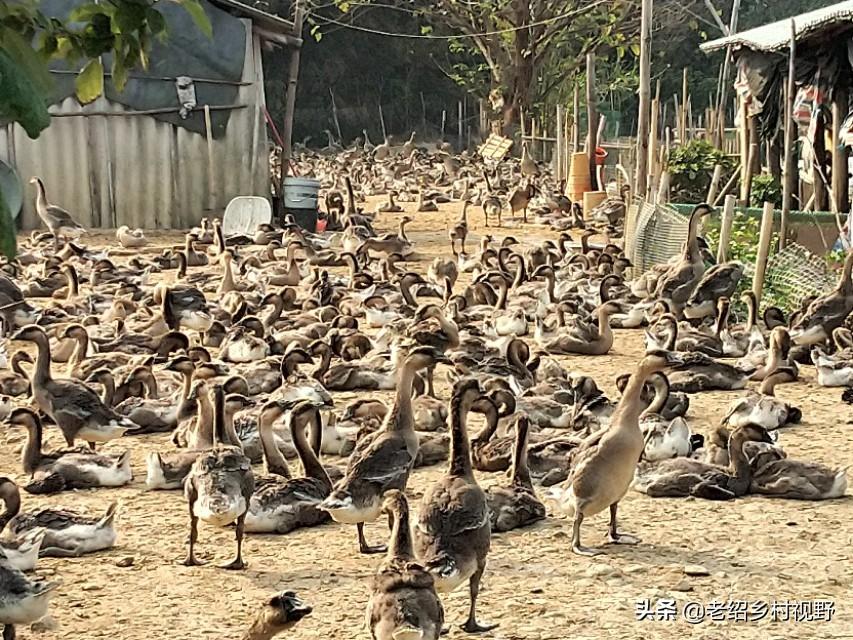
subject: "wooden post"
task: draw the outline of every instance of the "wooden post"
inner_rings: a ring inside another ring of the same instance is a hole
[[[300,63],[301,48],[293,47],[291,51],[288,73],[285,103],[285,118],[282,131],[282,138],[283,144],[281,160],[281,175],[282,183],[279,187],[278,194],[282,197],[283,191],[283,180],[289,174],[291,161],[293,156],[292,149],[293,128],[296,102],[296,96]],[[294,36],[301,38],[304,18],[304,0],[296,0],[294,15]]]
[[[388,138],[387,130],[382,106],[380,101],[378,104],[378,110],[380,122],[383,138],[383,142],[387,142]]]
[[[748,166],[744,176],[744,181],[741,186],[741,205],[744,207],[750,207],[751,189],[754,175],[756,174],[755,167],[760,160],[760,145],[756,142],[751,142],[749,146],[748,157]]]
[[[721,226],[719,240],[719,244],[717,250],[717,263],[720,264],[727,261],[728,253],[728,246],[730,242],[736,203],[737,198],[733,195],[726,195],[721,221]]]
[[[588,53],[586,57],[586,75],[587,79],[586,94],[588,121],[588,146],[587,151],[589,158],[590,173],[592,190],[599,190],[598,180],[597,182],[596,157],[598,122],[597,99],[595,76],[595,65],[596,57],[594,53]]]
[[[652,114],[650,77],[650,65],[652,40],[651,35],[651,23],[653,7],[653,0],[642,0],[641,11],[640,48],[639,106],[635,182],[633,193],[645,198],[648,184],[651,122],[656,119]]]
[[[721,73],[719,98],[718,103],[719,120],[718,125],[719,146],[721,146],[725,135],[725,117],[729,79],[731,55],[731,45],[726,48],[725,56]],[[742,0],[734,0],[732,10],[729,27],[729,36],[737,33],[740,4]]]
[[[580,114],[579,87],[577,79],[575,79],[573,94],[572,129],[572,153],[578,153],[580,148],[579,131]]]
[[[793,105],[796,89],[795,79],[796,45],[796,29],[795,20],[791,19],[791,37],[789,49],[788,72],[786,86],[784,112],[784,137],[783,152],[784,156],[783,179],[783,192],[780,228],[780,250],[784,249],[787,243],[788,223],[788,217],[792,208],[793,192],[797,188],[799,180],[799,174],[796,161],[795,138],[793,115]]]
[[[849,211],[848,178],[848,150],[846,146],[840,144],[841,126],[848,113],[848,90],[842,83],[838,83],[833,89],[832,111],[832,186],[833,206],[832,210],[838,213],[845,213]]]
[[[648,154],[648,167],[650,175],[655,176],[659,175],[658,158],[658,153],[660,102],[660,96],[661,84],[659,79],[656,85],[655,97],[652,101],[649,133]],[[649,186],[647,182],[646,190],[638,195],[644,198],[648,196],[649,190]]]
[[[753,292],[759,304],[760,304],[765,279],[767,262],[772,236],[774,212],[774,204],[765,201],[764,205],[760,232],[758,252],[755,268],[755,272],[753,282]]]
[[[442,110],[441,125],[441,141],[444,142],[445,131],[446,127],[446,122],[447,114],[446,110]]]

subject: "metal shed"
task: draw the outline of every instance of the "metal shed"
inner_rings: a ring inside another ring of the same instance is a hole
[[[265,118],[264,74],[260,49],[264,42],[297,48],[302,44],[292,22],[232,0],[202,0],[214,29],[213,40],[191,40],[206,37],[181,22],[180,14],[166,14],[170,34],[164,44],[155,45],[148,70],[132,73],[123,93],[116,92],[107,73],[104,96],[83,107],[73,95],[74,70],[52,68],[58,87],[57,101],[50,107],[51,125],[34,141],[17,125],[0,126],[0,158],[14,167],[23,181],[36,174],[44,179],[50,200],[68,209],[83,226],[109,228],[125,225],[150,229],[187,228],[205,215],[220,214],[231,198],[238,195],[269,195],[269,150]],[[19,220],[23,230],[42,225],[34,210],[33,194],[28,192]],[[213,68],[213,72],[199,77],[199,69]],[[207,60],[199,51],[209,46]],[[223,36],[232,47],[222,49]],[[71,11],[66,1],[60,10]]]

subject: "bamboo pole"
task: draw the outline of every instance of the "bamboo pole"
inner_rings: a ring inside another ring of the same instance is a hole
[[[793,192],[797,185],[799,177],[796,165],[793,112],[793,105],[795,94],[796,64],[796,29],[795,20],[791,19],[791,38],[789,48],[788,72],[785,95],[784,115],[785,119],[784,132],[784,142],[783,193],[781,214],[779,247],[781,251],[787,246],[788,224],[788,217],[792,208]]]
[[[758,252],[755,268],[755,272],[753,282],[753,292],[757,301],[760,304],[762,294],[765,280],[767,263],[773,228],[774,208],[773,204],[765,201],[764,205],[760,232]]]
[[[731,190],[739,176],[741,168],[739,164],[726,184],[720,192],[717,195],[716,199],[711,203],[714,207],[719,203],[720,199],[728,194],[729,190]]]
[[[596,171],[596,157],[598,122],[598,112],[597,110],[595,68],[596,57],[594,53],[588,53],[586,57],[586,76],[587,80],[586,93],[587,112],[588,116],[588,144],[587,151],[589,158],[589,165],[592,190],[598,190]]]
[[[204,105],[204,118],[207,150],[208,170],[208,204],[207,209],[212,211],[215,207],[217,202],[217,191],[216,186],[218,182],[216,171],[216,155],[214,151],[214,143],[212,127],[211,113],[209,105]]]
[[[458,144],[457,148],[461,151],[464,147],[463,148],[464,138],[464,133],[463,102],[458,100],[457,111],[457,136]]]
[[[730,44],[726,49],[725,56],[721,72],[720,85],[720,93],[718,103],[719,118],[718,125],[718,135],[721,143],[725,136],[725,116],[728,88],[732,48]],[[740,4],[742,0],[734,0],[732,10],[729,27],[729,36],[737,33]]]
[[[572,129],[571,133],[572,137],[572,152],[575,153],[579,152],[580,147],[579,132],[580,111],[579,88],[579,84],[575,78],[575,82],[573,92]]]
[[[653,116],[654,103],[651,103],[651,94],[650,67],[652,38],[651,37],[651,24],[653,8],[653,0],[642,0],[641,13],[640,48],[639,106],[635,182],[633,192],[644,198],[647,192],[651,149],[649,139],[652,132],[651,123],[657,119]]]
[[[719,185],[722,175],[722,165],[716,163],[714,170],[708,192],[706,200],[707,203],[713,203],[716,199]]]
[[[737,198],[733,195],[726,195],[721,221],[721,226],[719,243],[717,251],[717,263],[721,264],[727,260],[728,254],[728,246],[730,242],[736,203]]]
[[[684,145],[687,141],[687,135],[688,119],[687,114],[689,106],[688,87],[688,71],[686,67],[683,69],[682,86],[681,111],[679,121],[679,132],[680,144]]]
[[[335,126],[339,141],[343,144],[343,138],[339,121],[335,98],[334,92],[331,86],[329,89],[330,94],[332,110],[333,122]]]
[[[563,137],[564,133],[563,128],[563,107],[559,103],[556,107],[556,146],[553,161],[557,183],[561,185],[564,178],[563,167]]]
[[[848,148],[840,143],[841,126],[848,113],[848,89],[840,83],[834,87],[831,111],[832,115],[832,186],[833,204],[832,211],[839,213],[845,213],[849,210],[848,179]]]

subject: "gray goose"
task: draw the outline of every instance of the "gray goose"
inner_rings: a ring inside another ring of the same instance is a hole
[[[226,445],[224,389],[218,385],[213,388],[214,420],[214,448],[198,456],[184,484],[184,493],[189,507],[190,531],[188,551],[184,564],[189,567],[204,564],[195,557],[194,550],[197,539],[197,528],[199,518],[217,526],[224,526],[236,522],[237,548],[235,558],[221,568],[232,570],[240,570],[246,567],[242,557],[242,547],[245,520],[255,483],[250,461],[239,447]]]
[[[76,236],[86,231],[84,227],[75,221],[65,209],[48,202],[43,181],[37,177],[31,177],[30,183],[36,185],[36,210],[39,216],[54,236],[54,248],[58,251],[60,235],[64,235],[66,240],[69,235]]]
[[[22,454],[23,471],[31,476],[31,482],[24,487],[27,492],[34,494],[46,494],[75,489],[85,489],[106,486],[123,486],[131,481],[130,450],[116,456],[100,455],[85,449],[66,450],[47,453],[42,452],[42,441],[43,427],[39,416],[32,410],[21,407],[13,410],[8,419],[10,425],[27,429],[28,434],[27,441]]]
[[[415,530],[415,544],[418,556],[426,568],[434,577],[437,591],[447,593],[468,582],[470,598],[469,616],[461,629],[471,633],[490,631],[498,625],[480,624],[476,618],[476,604],[490,546],[491,522],[485,493],[476,481],[472,466],[470,445],[466,426],[468,414],[475,402],[483,396],[483,390],[477,380],[468,378],[455,383],[451,403],[451,449],[449,469],[444,478],[436,482],[424,493]]]
[[[516,437],[510,486],[491,487],[487,491],[487,497],[490,513],[492,532],[503,532],[526,526],[544,518],[546,514],[545,507],[536,495],[533,487],[527,462],[527,452],[529,421],[525,416],[520,416],[516,425]]]
[[[18,331],[12,339],[32,342],[36,344],[38,351],[36,363],[31,382],[33,398],[40,409],[52,418],[62,432],[69,446],[73,446],[75,439],[86,440],[94,451],[96,442],[105,442],[119,437],[135,426],[131,421],[118,414],[111,408],[105,405],[95,392],[82,382],[70,379],[53,379],[50,372],[50,345],[46,334],[42,328],[35,325],[30,325]]]
[[[441,601],[436,593],[434,578],[423,566],[417,563],[414,555],[410,527],[409,505],[404,494],[397,490],[391,490],[385,496],[383,510],[391,520],[391,532],[388,553],[373,579],[373,591],[367,607],[367,625],[373,640],[401,640],[408,638],[423,640],[439,640],[444,620],[444,612]]]
[[[412,407],[412,387],[417,372],[438,362],[449,362],[446,356],[430,347],[416,347],[411,350],[399,367],[395,401],[378,432],[350,456],[345,476],[335,486],[329,497],[319,507],[329,512],[335,521],[357,525],[360,553],[380,553],[386,551],[384,546],[371,547],[366,543],[363,531],[364,523],[376,520],[380,516],[383,494],[390,489],[405,489],[418,452],[418,437],[414,430],[414,419]]]

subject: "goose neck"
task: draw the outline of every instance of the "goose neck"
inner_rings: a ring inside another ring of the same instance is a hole
[[[393,521],[391,534],[390,538],[391,542],[388,551],[388,557],[397,559],[406,560],[414,559],[414,552],[411,534],[410,523],[410,516],[408,504],[404,499],[400,499],[395,506],[393,513]]]
[[[273,424],[275,420],[275,416],[270,412],[262,410],[259,418],[258,425],[259,434],[266,473],[273,475],[277,475],[289,479],[292,477],[288,464],[284,456],[278,448],[276,444],[273,432]]]
[[[468,478],[473,478],[470,444],[467,431],[467,417],[471,407],[471,402],[464,398],[454,397],[451,401],[451,441],[449,475]]]
[[[42,459],[43,427],[41,421],[37,416],[33,416],[33,419],[27,427],[27,441],[22,453],[22,465],[25,472],[32,475],[38,467]]]
[[[527,457],[529,424],[528,419],[524,418],[518,420],[516,427],[516,436],[513,461],[512,474],[512,481],[514,485],[520,486],[528,488],[532,488],[532,483],[529,470]]]
[[[307,413],[292,418],[290,423],[291,435],[306,476],[322,483],[326,489],[331,490],[331,482],[328,475],[312,447],[309,443],[306,436],[306,427],[309,423],[313,433],[318,432],[322,434],[322,426],[319,413],[316,409],[312,409]],[[307,421],[303,416],[308,417]]]

